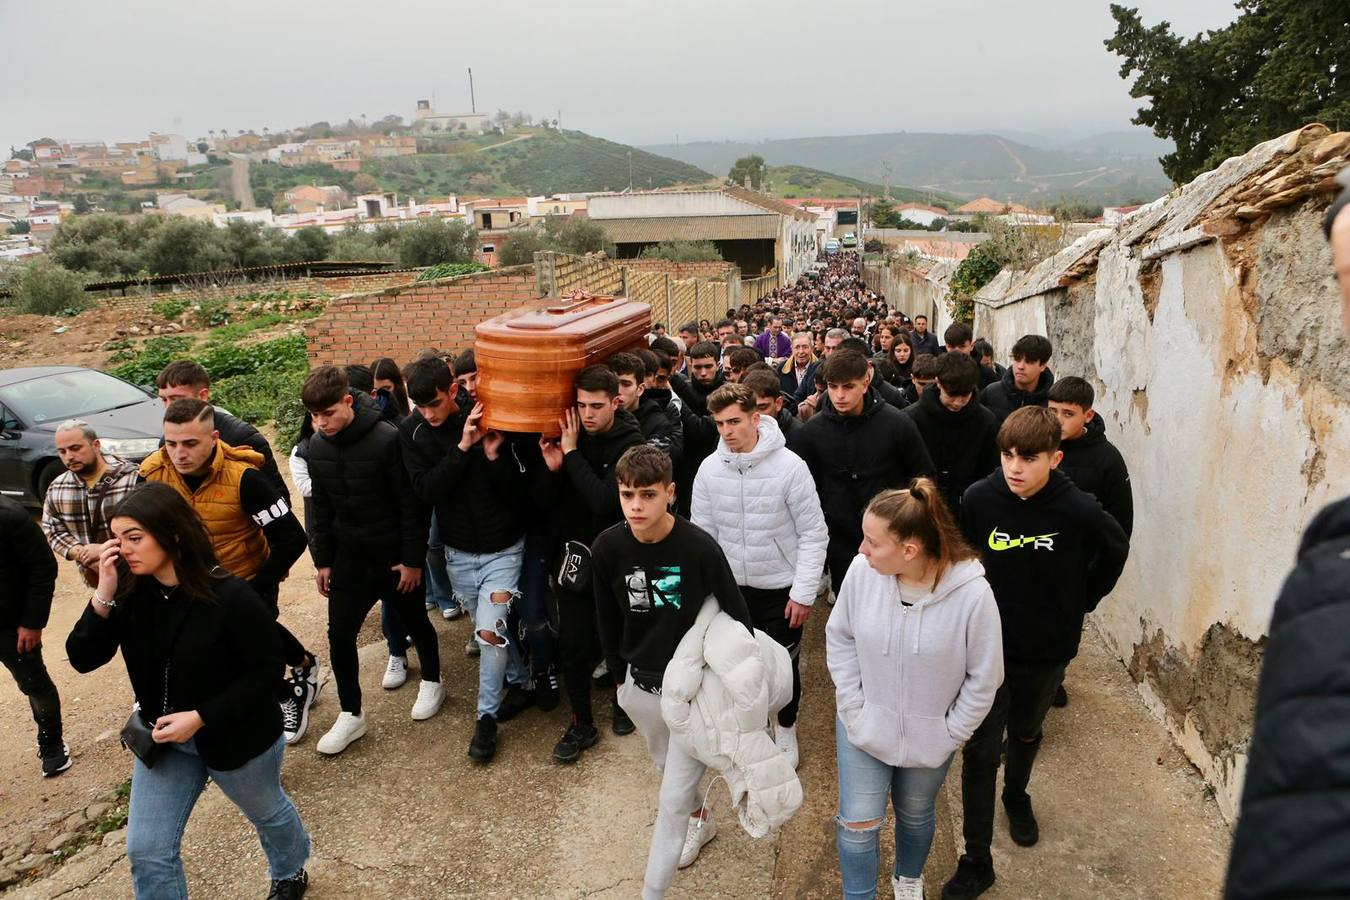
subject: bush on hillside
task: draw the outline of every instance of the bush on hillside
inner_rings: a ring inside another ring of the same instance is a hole
[[[47,260],[37,260],[24,265],[10,281],[14,308],[17,312],[44,315],[68,314],[92,307],[95,303],[84,290],[84,282],[78,275]]]

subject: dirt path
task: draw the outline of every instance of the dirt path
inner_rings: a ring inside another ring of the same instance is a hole
[[[478,148],[479,153],[504,147],[517,142],[529,139],[534,137],[534,133],[526,133],[496,144],[489,145]]]
[[[319,758],[312,746],[337,711],[331,683],[315,710],[315,730],[287,754],[285,781],[314,837],[311,897],[633,897],[640,889],[658,782],[637,736],[618,739],[608,732],[607,703],[596,704],[605,736],[575,769],[555,766],[548,752],[565,725],[564,711],[532,712],[502,726],[500,754],[487,768],[472,767],[464,753],[471,730],[477,666],[460,652],[470,626],[437,620],[449,697],[442,713],[424,724],[410,721],[411,686],[389,693],[378,688],[385,654],[372,630],[360,657],[372,731],[338,759]],[[1032,788],[1042,826],[1042,842],[1032,850],[1012,846],[1000,812],[994,851],[999,880],[989,898],[1213,898],[1219,891],[1229,835],[1202,783],[1142,705],[1120,665],[1091,632],[1069,674],[1070,707],[1052,712]],[[678,875],[670,897],[834,897],[840,894],[832,824],[835,800],[831,690],[823,662],[824,609],[808,623],[801,739],[806,805],[777,837],[751,842],[727,814],[724,789],[712,791],[723,827],[697,864]],[[119,782],[131,767],[108,735],[90,745],[88,737],[121,722],[129,699],[121,670],[111,667],[73,692],[84,695],[70,715],[74,743],[83,748],[77,768],[53,783],[34,777],[13,685],[0,684],[0,710],[4,711],[5,833],[46,809],[57,815],[92,790]],[[251,828],[213,788],[198,805],[187,830],[184,855],[195,894],[228,900],[259,895],[266,865]],[[116,832],[48,876],[14,893],[15,898],[95,900],[129,894],[129,876],[122,850],[123,832]],[[937,836],[927,872],[930,886],[940,885],[954,867],[961,832],[959,760],[940,795]],[[321,647],[322,615],[303,571],[297,571],[283,590],[284,615],[305,640]],[[66,685],[75,680],[59,661],[54,667]],[[891,845],[889,823],[883,834],[886,859]]]

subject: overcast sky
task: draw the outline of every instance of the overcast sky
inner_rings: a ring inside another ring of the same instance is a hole
[[[898,131],[964,131],[1006,129],[1087,134],[1127,127],[1137,103],[1117,74],[1119,60],[1101,45],[1114,31],[1107,0],[875,0],[839,4],[815,0],[517,0],[501,3],[448,0],[235,0],[224,4],[153,0],[113,3],[102,0],[0,0],[0,34],[5,35],[5,76],[0,81],[0,147],[18,146],[42,136],[115,140],[139,138],[152,130],[202,136],[210,129],[279,129],[317,121],[397,113],[410,119],[417,100],[433,98],[442,113],[469,110],[466,68],[473,67],[478,110],[508,109],[561,117],[563,126],[630,143],[792,137]],[[1235,18],[1232,0],[1135,0],[1149,24],[1166,17],[1184,35],[1222,26]]]

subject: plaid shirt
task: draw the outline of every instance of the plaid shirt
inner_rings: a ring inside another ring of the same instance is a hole
[[[106,471],[91,488],[79,475],[66,471],[53,480],[45,497],[41,525],[50,546],[58,557],[65,559],[71,548],[81,544],[102,543],[111,537],[109,523],[116,508],[139,484],[139,466],[112,456],[105,456]]]

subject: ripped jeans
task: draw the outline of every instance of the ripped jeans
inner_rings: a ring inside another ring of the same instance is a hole
[[[951,762],[951,756],[938,768],[891,767],[850,743],[842,722],[836,717],[836,743],[838,774],[839,813],[836,819],[836,840],[844,898],[875,898],[880,864],[879,831],[884,822],[888,795],[895,810],[895,856],[892,875],[915,878],[921,875],[932,844],[935,828],[935,801]]]
[[[529,678],[516,647],[509,638],[508,615],[510,604],[518,598],[518,589],[524,553],[524,537],[505,550],[489,553],[473,553],[446,546],[446,557],[452,590],[456,600],[473,617],[476,638],[481,650],[479,659],[480,673],[477,716],[496,715],[506,692],[505,683],[526,685]]]

